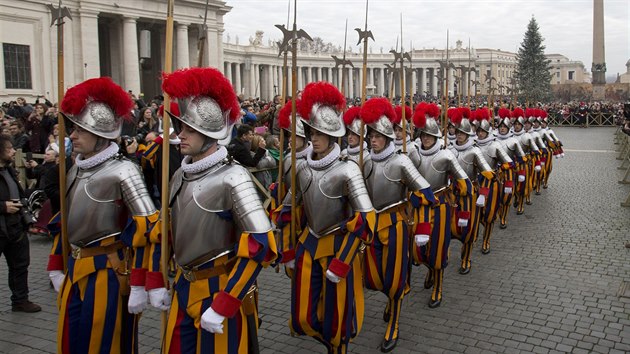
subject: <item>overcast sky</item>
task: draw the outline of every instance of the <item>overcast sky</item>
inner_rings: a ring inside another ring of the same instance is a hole
[[[400,31],[400,14],[403,14],[403,31],[404,49],[408,50],[412,42],[414,48],[444,48],[446,44],[446,30],[450,30],[450,46],[454,46],[457,39],[462,39],[466,48],[469,37],[473,48],[490,48],[516,52],[523,38],[528,22],[533,14],[539,24],[547,54],[558,53],[583,62],[589,72],[592,61],[593,0],[445,0],[441,1],[413,0],[371,0],[369,4],[368,25],[374,36],[375,42],[370,41],[373,52],[378,53],[381,46],[386,53],[395,44]],[[365,0],[298,0],[297,26],[308,32],[311,37],[320,37],[326,42],[343,45],[345,21],[348,18],[348,45],[355,45],[358,38],[355,27],[363,28],[365,20]],[[279,40],[282,34],[273,24],[286,24],[288,0],[226,0],[232,9],[224,18],[225,25],[224,42],[230,34],[230,43],[235,43],[235,36],[239,37],[240,44],[247,44],[249,38],[258,30],[264,31],[263,41],[266,46],[268,39]],[[630,58],[630,0],[604,0],[607,76],[626,72],[625,62]],[[290,26],[293,22],[293,8]]]

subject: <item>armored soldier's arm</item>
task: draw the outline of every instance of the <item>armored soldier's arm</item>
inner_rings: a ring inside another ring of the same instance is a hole
[[[402,169],[403,181],[407,187],[408,190],[412,192],[409,199],[412,204],[415,208],[419,208],[422,205],[433,205],[435,202],[435,196],[434,196],[430,185],[426,179],[420,174],[418,170],[409,158],[405,158],[402,156],[400,168]]]
[[[510,157],[501,144],[498,143],[493,145],[497,146],[496,147],[496,155],[501,164],[503,169],[507,169],[513,166],[514,162]]]
[[[47,226],[50,233],[53,238],[53,242],[49,256],[49,259],[47,267],[47,271],[64,271],[63,258],[62,246],[61,227],[61,217],[59,211],[51,220]]]
[[[477,170],[480,173],[493,170],[491,166],[488,163],[483,154],[479,148],[475,148],[473,149],[474,157],[474,163]]]
[[[526,136],[527,144],[529,147],[532,154],[534,154],[538,155],[540,152],[540,151],[536,142],[531,135],[532,134],[528,134],[527,138]]]
[[[535,140],[536,144],[540,151],[541,151],[544,153],[546,153],[546,146],[540,134],[538,134],[538,135],[534,137],[534,142]]]
[[[518,141],[514,141],[515,155],[521,159],[521,160],[523,160],[518,162],[523,162],[527,159],[526,154],[521,145]]]
[[[334,258],[331,262],[328,269],[338,277],[345,278],[351,269],[351,265],[360,247],[361,243],[370,244],[373,238],[373,233],[375,222],[375,212],[364,183],[363,177],[357,164],[353,162],[348,162],[346,166],[346,185],[347,197],[354,212],[354,217],[349,220],[345,225],[348,233],[343,239],[342,243]]]
[[[236,262],[230,273],[225,287],[217,296],[211,305],[214,311],[225,317],[233,317],[238,312],[242,300],[256,279],[261,269],[272,263],[279,256],[271,226],[249,173],[232,174],[226,181],[228,185],[226,191],[232,197],[232,214],[235,220],[244,230],[240,237],[237,247]]]
[[[418,145],[413,144],[409,144],[407,153],[414,166],[418,169],[421,163],[420,156],[417,146]]]

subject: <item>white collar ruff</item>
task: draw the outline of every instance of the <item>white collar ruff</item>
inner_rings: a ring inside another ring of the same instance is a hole
[[[221,145],[218,150],[210,155],[196,162],[192,162],[192,156],[186,155],[182,161],[181,167],[183,172],[191,174],[199,173],[212,167],[227,157],[227,149]]]
[[[358,145],[356,147],[352,147],[348,146],[347,149],[347,153],[351,155],[355,155],[358,154],[361,149],[360,149]],[[367,142],[364,141],[363,144],[363,150],[365,151],[367,148]]]
[[[307,147],[305,148],[301,151],[296,151],[296,159],[300,159],[305,158],[312,152],[312,145],[310,141],[307,143]]]
[[[452,145],[456,150],[460,151],[464,151],[470,148],[474,143],[474,141],[473,140],[469,138],[466,143],[462,144],[464,145],[458,145],[455,141]]]
[[[382,152],[376,153],[373,149],[370,156],[372,160],[377,161],[382,161],[390,157],[395,151],[395,145],[393,142],[389,142],[391,143],[381,151]]]
[[[119,146],[114,142],[110,142],[110,145],[105,149],[99,152],[90,158],[84,159],[82,154],[77,155],[75,162],[79,169],[89,169],[97,166],[103,163],[118,154],[119,150]]]
[[[307,162],[310,167],[314,169],[322,169],[326,167],[339,158],[340,154],[340,148],[338,144],[334,142],[334,146],[331,152],[320,160],[312,160],[313,153],[307,154]]]
[[[440,139],[430,148],[425,150],[422,146],[423,145],[419,145],[419,153],[424,156],[430,156],[434,154],[442,148],[443,143],[442,139]]]

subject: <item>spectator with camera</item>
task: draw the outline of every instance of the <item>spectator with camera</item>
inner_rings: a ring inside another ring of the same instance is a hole
[[[50,117],[46,115],[47,107],[43,104],[40,103],[35,105],[35,110],[28,118],[25,125],[27,131],[30,132],[30,150],[34,153],[44,153],[46,147],[49,143],[48,138],[56,121],[53,121]]]
[[[54,169],[58,163],[59,153],[58,146],[49,146],[46,151],[44,155],[43,163],[38,165],[38,162],[33,159],[31,153],[27,154],[27,158],[25,162],[26,172],[26,177],[29,179],[33,179],[37,180],[37,182],[34,189],[38,189],[43,190],[44,188],[42,177],[46,174],[48,170]]]
[[[4,255],[9,271],[9,285],[11,292],[12,311],[31,313],[41,311],[41,307],[29,301],[28,276],[28,267],[30,263],[30,249],[29,242],[26,232],[29,222],[33,221],[31,216],[20,200],[24,200],[25,194],[18,181],[16,170],[10,165],[14,162],[15,152],[10,136],[0,135],[0,255]]]
[[[259,140],[253,157],[250,153],[250,147],[252,144],[252,140],[254,136],[254,129],[251,125],[243,124],[237,128],[237,137],[231,140],[228,146],[228,153],[238,162],[247,167],[256,167],[260,161],[266,154],[264,139]]]

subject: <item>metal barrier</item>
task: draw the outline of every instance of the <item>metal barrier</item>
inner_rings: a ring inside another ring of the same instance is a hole
[[[587,113],[586,116],[585,123],[587,127],[594,126],[615,126],[615,113],[607,113],[597,112],[595,113]],[[561,113],[549,114],[549,124],[556,126],[578,126],[582,124],[581,119],[577,113],[571,113],[567,116],[563,116]]]

